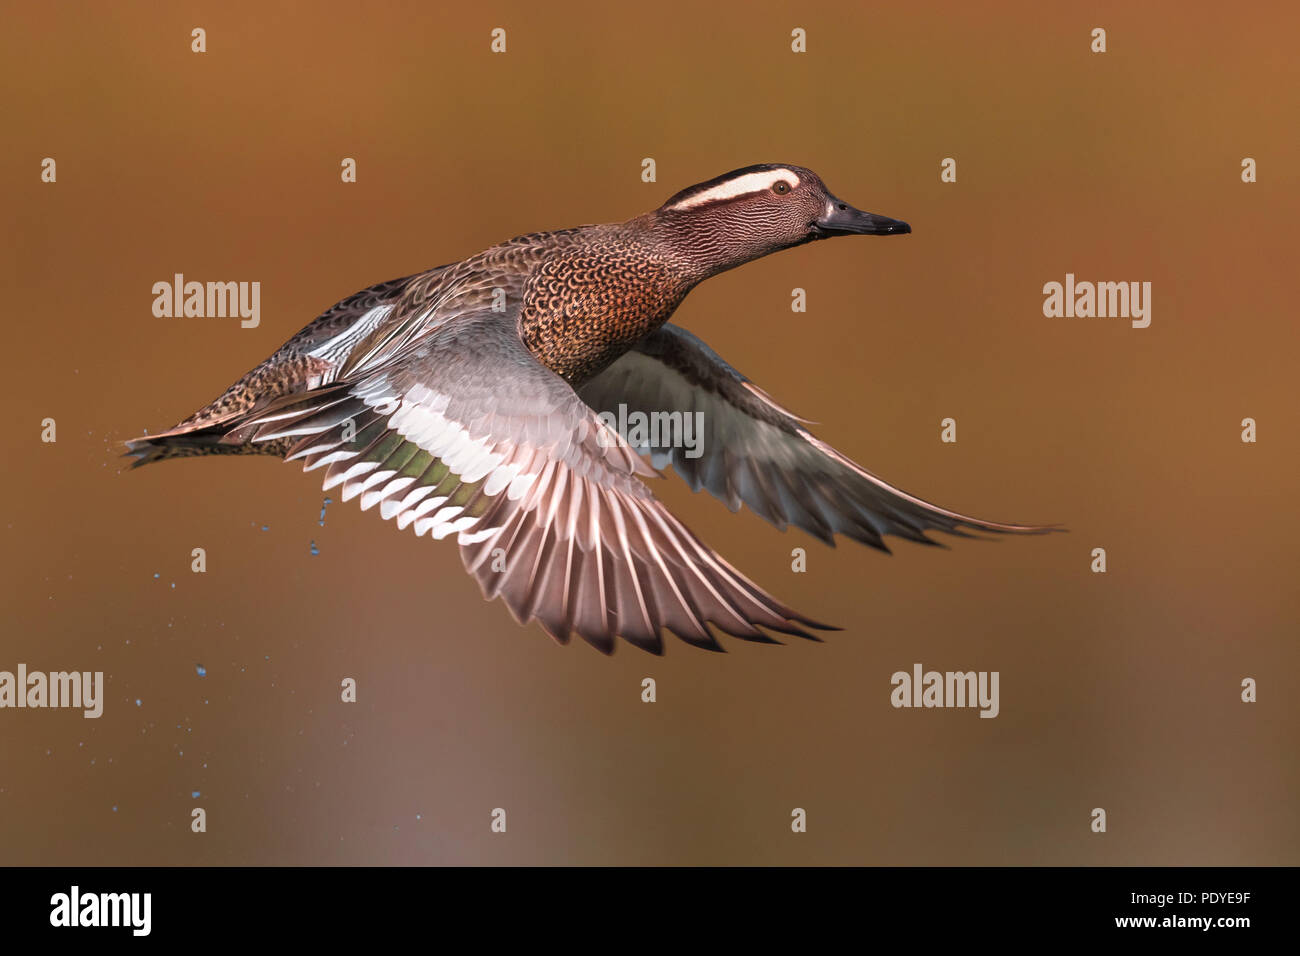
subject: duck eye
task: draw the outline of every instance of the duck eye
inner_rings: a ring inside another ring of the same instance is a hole
[[[783,181],[777,181],[772,187],[773,192],[779,195],[783,195],[789,192],[790,188],[789,184]]]

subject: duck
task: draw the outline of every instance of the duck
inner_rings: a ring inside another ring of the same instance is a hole
[[[656,209],[626,221],[534,233],[507,240],[468,258],[364,289],[333,305],[213,401],[168,430],[127,441],[133,468],[178,457],[218,454],[272,454],[323,474],[323,486],[419,536],[456,539],[463,565],[488,600],[500,598],[521,625],[535,620],[560,645],[575,635],[608,655],[619,640],[662,655],[664,631],[705,650],[724,651],[718,633],[758,643],[782,643],[776,634],[821,641],[814,632],[836,630],[781,603],[708,547],[657,499],[647,482],[669,469],[737,511],[744,505],[783,532],[791,525],[832,546],[839,535],[888,553],[887,536],[937,546],[933,533],[970,537],[1042,534],[1056,527],[979,520],[929,503],[884,481],[809,432],[808,421],[786,409],[692,333],[669,321],[693,287],[710,278],[779,251],[834,237],[910,235],[905,221],[859,210],[834,196],[814,171],[796,165],[762,164],[736,169],[679,191]],[[621,434],[616,422],[672,412],[695,413],[702,431],[689,448],[671,430]]]

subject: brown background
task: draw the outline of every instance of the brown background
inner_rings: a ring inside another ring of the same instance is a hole
[[[5,407],[3,668],[104,670],[106,713],[0,711],[0,863],[672,863],[1089,864],[1298,863],[1295,248],[1298,12],[1248,4],[1079,5],[755,4],[504,5],[44,4],[5,4],[0,59],[4,82]],[[517,233],[637,215],[683,187],[737,166],[770,161],[810,165],[850,203],[912,222],[910,238],[815,243],[716,278],[693,293],[677,317],[851,457],[930,501],[992,519],[1066,523],[1071,534],[928,549],[899,542],[892,559],[847,542],[836,551],[663,481],[656,490],[706,540],[795,607],[846,627],[823,645],[746,646],[713,656],[674,642],[662,660],[623,645],[611,660],[580,644],[561,649],[481,598],[450,542],[433,544],[337,502],[319,527],[319,479],[269,459],[190,460],[124,473],[120,440],[168,426],[208,400],[332,302],[371,283],[457,259]],[[891,709],[889,675],[920,661],[929,668],[1000,670],[1002,715]],[[1041,285],[1070,271],[1082,279],[1152,281],[1154,324],[1043,318]],[[153,318],[151,285],[177,271],[193,279],[262,281],[262,321]],[[341,157],[358,158],[359,184],[339,183]],[[1090,54],[1090,29],[1108,28],[1110,53]],[[338,702],[343,676],[359,680],[360,703]],[[508,29],[508,54],[487,52],[492,27]],[[1089,573],[1091,548],[1108,549],[1110,573]],[[1259,160],[1259,184],[1240,183],[1241,157]],[[957,418],[959,443],[939,443],[939,420]],[[1238,701],[1243,676],[1259,680],[1258,704]],[[639,702],[642,677],[658,678],[659,703]],[[208,574],[189,573],[191,548],[207,548]],[[493,807],[508,809],[509,833],[488,832]],[[207,808],[209,832],[189,832],[191,807]],[[58,184],[38,181],[43,156],[57,158]],[[808,54],[788,51],[793,26],[808,30]],[[1238,440],[1244,416],[1259,421],[1259,444]],[[938,180],[944,156],[958,158],[958,184]],[[806,317],[788,308],[794,286],[809,290]],[[208,53],[189,52],[192,27],[208,29]],[[794,806],[808,809],[809,833],[789,832]],[[1095,806],[1109,810],[1109,833],[1089,832]],[[790,573],[794,546],[808,548],[808,573]],[[43,417],[58,420],[57,444],[38,441]],[[658,183],[639,181],[645,156],[658,160]]]

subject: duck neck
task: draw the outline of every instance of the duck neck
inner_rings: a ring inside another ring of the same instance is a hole
[[[642,221],[653,246],[673,264],[689,287],[709,278],[785,247],[776,243],[766,244],[758,240],[756,224],[738,208],[720,205],[701,212],[670,212],[656,211],[631,222],[629,226]]]

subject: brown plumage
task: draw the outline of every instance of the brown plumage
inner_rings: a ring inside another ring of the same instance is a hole
[[[721,650],[712,630],[768,643],[768,631],[811,637],[806,628],[826,628],[769,596],[696,538],[657,501],[640,478],[654,475],[638,455],[675,469],[697,490],[704,487],[735,510],[743,503],[782,529],[791,523],[830,543],[838,533],[883,550],[885,534],[932,544],[927,531],[1039,533],[1046,528],[980,521],[937,507],[888,485],[811,435],[803,425],[693,336],[666,321],[699,281],[772,252],[834,235],[907,233],[906,223],[858,211],[832,196],[814,173],[801,167],[768,165],[744,168],[682,191],[655,211],[630,221],[521,236],[459,262],[371,287],[336,304],[213,402],[169,431],[129,442],[136,464],[189,455],[269,453],[325,470],[324,484],[420,534],[456,535],[466,567],[488,598],[501,597],[521,622],[535,618],[561,643],[573,632],[607,653],[618,637],[659,654],[665,627],[696,646]],[[635,449],[601,419],[621,407],[646,414],[703,412],[704,446],[698,458],[672,441],[639,441]]]

